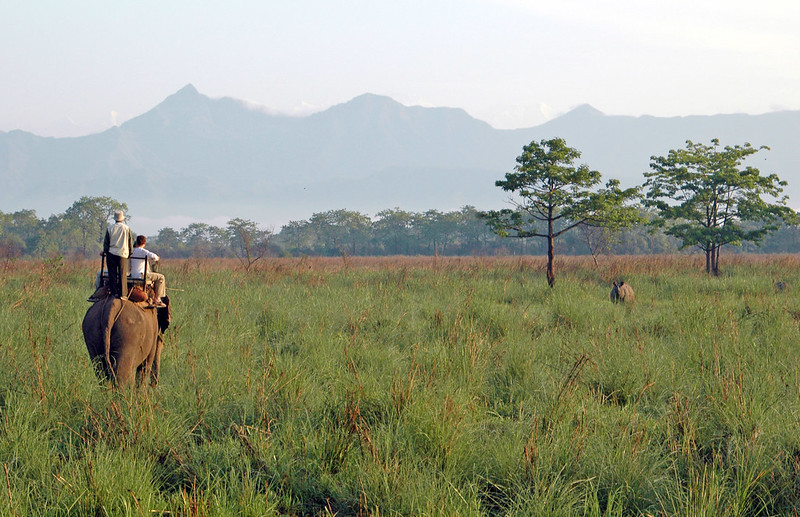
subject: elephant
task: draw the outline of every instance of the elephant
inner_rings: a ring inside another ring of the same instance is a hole
[[[171,312],[168,296],[163,298],[167,307],[157,308],[145,302],[139,303],[110,296],[106,296],[94,302],[87,311],[82,324],[83,333],[89,355],[97,374],[101,379],[110,380],[116,385],[121,386],[131,385],[135,380],[140,384],[149,377],[150,385],[154,386],[158,383],[161,353],[163,346],[163,332],[169,324]]]
[[[628,284],[622,281],[618,284],[615,280],[610,294],[610,298],[612,302],[617,303],[622,302],[626,302],[630,303],[634,301],[634,293],[632,287]]]

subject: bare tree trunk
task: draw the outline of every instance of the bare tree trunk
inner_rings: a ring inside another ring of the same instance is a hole
[[[550,287],[554,287],[555,282],[554,267],[554,248],[553,225],[553,220],[551,215],[548,222],[548,251],[547,274],[547,280]]]
[[[554,240],[551,235],[548,239],[548,251],[547,274],[547,280],[550,287],[554,287],[555,282],[554,267]]]

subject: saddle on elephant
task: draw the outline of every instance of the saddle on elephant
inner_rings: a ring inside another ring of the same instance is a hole
[[[148,306],[157,307],[162,307],[158,302],[156,297],[154,287],[150,284],[145,284],[144,289],[138,285],[133,284],[129,286],[127,300],[136,303],[143,303]],[[107,276],[98,275],[98,279],[95,284],[95,292],[86,300],[90,302],[97,302],[111,295],[111,291],[107,281]]]
[[[128,288],[128,295],[122,301],[123,305],[128,304],[132,305],[143,311],[149,311],[156,309],[155,313],[157,321],[158,330],[161,334],[167,329],[171,321],[171,306],[169,297],[165,295],[159,298],[152,282],[146,276],[142,278],[127,278]],[[97,272],[95,280],[95,291],[88,299],[94,306],[101,302],[105,304],[117,298],[113,296],[109,283],[109,276],[101,261],[101,269]]]
[[[162,308],[166,307],[164,300],[166,293],[162,275],[148,271],[149,260],[143,259],[141,265],[136,268],[138,272],[132,271],[124,278],[126,296],[122,297],[135,303],[146,302],[153,307]],[[108,270],[105,266],[105,252],[101,257],[101,265],[96,275],[95,282],[95,292],[86,300],[92,303],[109,296],[112,292]]]
[[[159,327],[162,332],[167,329],[171,320],[171,306],[169,297],[165,296],[161,298],[162,303],[158,305],[155,301],[155,293],[152,286],[146,286],[144,290],[137,286],[133,286],[128,293],[127,302],[142,309],[157,309]],[[87,300],[93,303],[97,303],[110,299],[114,299],[108,285],[100,285],[95,291]]]

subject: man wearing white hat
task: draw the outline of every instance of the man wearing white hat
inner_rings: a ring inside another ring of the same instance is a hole
[[[128,258],[133,247],[131,230],[124,222],[124,214],[122,210],[117,210],[114,214],[115,224],[109,226],[105,235],[103,248],[106,259],[109,277],[109,285],[112,295],[123,299],[127,299]]]

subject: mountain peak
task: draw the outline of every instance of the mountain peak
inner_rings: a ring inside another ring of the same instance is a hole
[[[413,119],[422,124],[427,124],[431,120],[448,121],[448,123],[456,123],[468,124],[477,123],[483,126],[491,127],[487,123],[473,118],[464,110],[460,108],[412,106],[407,106],[387,96],[370,93],[364,93],[347,102],[333,106],[324,112],[317,114],[323,116],[338,115],[342,113],[349,113],[354,114],[363,120],[370,117],[397,117],[407,120]]]
[[[575,115],[583,117],[593,117],[604,116],[604,113],[598,110],[589,104],[582,104],[570,110],[567,114],[573,116]]]
[[[209,102],[208,97],[202,95],[192,84],[188,84],[165,99],[154,108],[144,114],[125,122],[122,126],[131,129],[143,125],[152,124],[155,119],[159,125],[191,121],[195,122],[207,114]]]
[[[194,96],[199,95],[198,90],[190,83],[189,83],[176,92],[174,95],[187,96]]]
[[[402,107],[404,106],[390,97],[371,93],[366,93],[356,97],[345,103],[337,105],[340,106],[348,106],[360,108],[369,108],[373,109],[377,108],[398,107]]]
[[[207,104],[209,98],[200,93],[192,84],[188,84],[175,93],[167,97],[157,108],[159,109],[184,113],[192,112]]]
[[[200,99],[204,98],[192,84],[188,84],[165,99],[162,104],[192,105]]]
[[[344,103],[338,104],[331,107],[324,111],[316,113],[310,116],[313,118],[325,120],[330,119],[336,119],[340,121],[347,120],[347,123],[355,126],[363,123],[368,120],[389,115],[396,115],[402,112],[406,107],[389,97],[368,93],[358,96]]]

